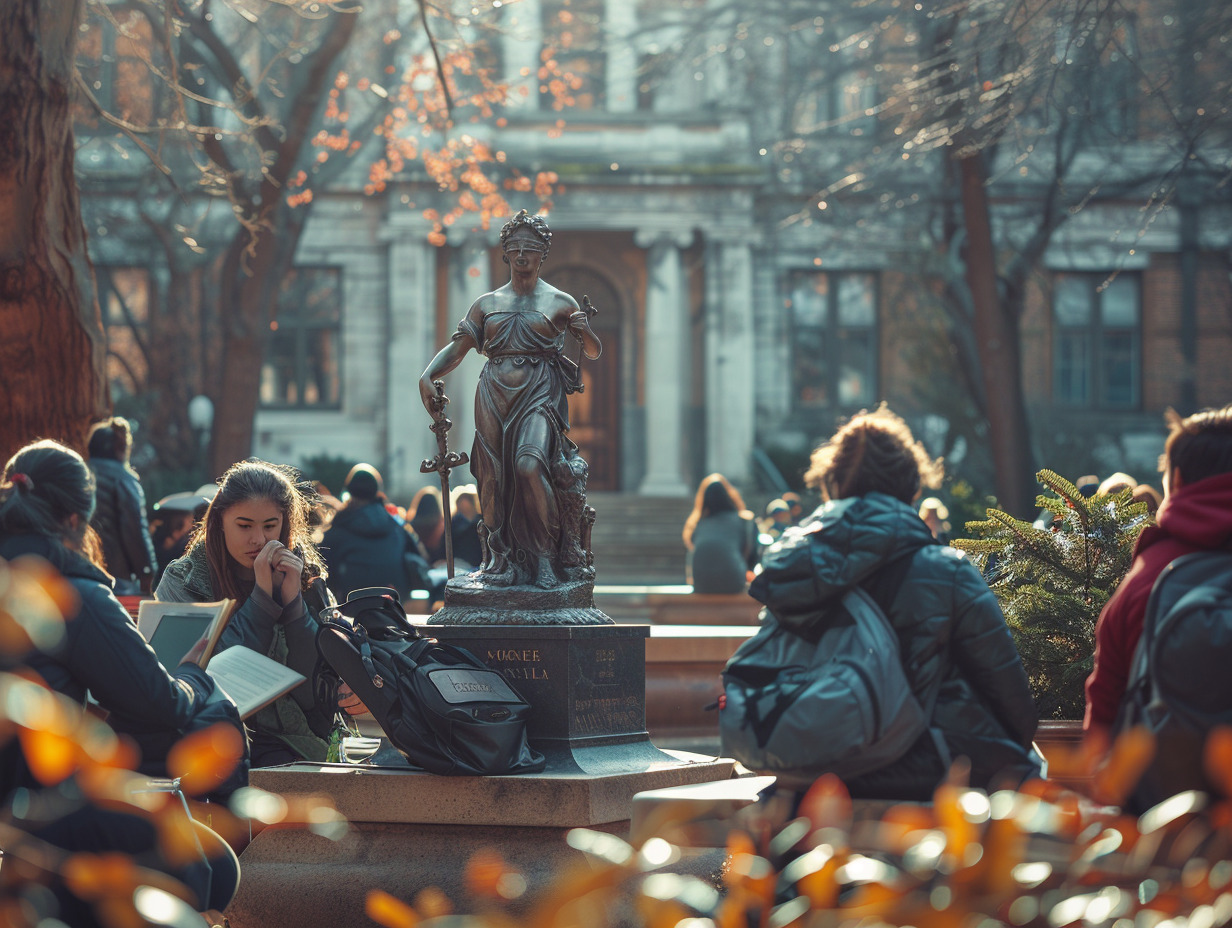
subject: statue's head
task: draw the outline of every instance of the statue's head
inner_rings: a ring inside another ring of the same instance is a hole
[[[529,251],[538,251],[545,260],[551,245],[552,234],[544,217],[537,215],[530,215],[523,208],[501,228],[500,239],[503,260],[508,264],[508,251],[519,248]]]

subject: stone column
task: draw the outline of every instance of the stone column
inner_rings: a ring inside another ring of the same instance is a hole
[[[751,474],[751,454],[755,437],[755,423],[753,301],[753,278],[751,248],[747,242],[713,242],[707,247],[705,338],[706,471],[721,473],[737,485],[746,484]]]
[[[436,454],[435,438],[429,430],[430,419],[422,404],[418,390],[418,378],[440,346],[435,327],[437,249],[426,241],[426,228],[394,226],[383,231],[389,245],[389,326],[386,350],[386,367],[389,372],[386,388],[387,424],[386,446],[387,464],[384,474],[387,492],[404,501],[430,478],[419,473],[420,462]]]
[[[688,394],[687,343],[688,293],[679,251],[692,241],[692,232],[669,234],[640,231],[635,238],[639,247],[647,248],[647,269],[645,353],[644,359],[646,472],[638,492],[651,496],[689,496],[690,489],[683,475],[683,413]]]
[[[451,249],[448,282],[449,323],[452,328],[463,318],[477,298],[492,289],[487,239],[471,237]],[[480,371],[485,363],[484,357],[472,351],[456,369],[446,377],[446,393],[450,399],[448,414],[454,425],[449,434],[451,449],[470,454],[474,438],[474,399]],[[453,480],[454,485],[471,481],[469,465],[462,469]],[[445,335],[452,335],[452,329]]]
[[[540,0],[521,0],[505,9],[503,45],[505,78],[509,85],[508,106],[512,109],[534,110],[538,108],[539,94],[538,90],[539,84],[538,71],[541,64],[540,57],[543,42],[542,33],[542,13]],[[521,92],[525,87],[527,94]]]
[[[632,43],[632,36],[637,24],[637,6],[630,0],[605,0],[604,9],[606,60],[606,109],[611,112],[631,112],[637,109],[637,55]]]

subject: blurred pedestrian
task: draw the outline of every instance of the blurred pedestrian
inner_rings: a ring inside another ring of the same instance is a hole
[[[452,542],[456,572],[465,572],[480,567],[482,559],[482,552],[478,532],[478,526],[480,519],[479,498],[475,484],[459,486],[452,494],[453,504],[453,514],[451,522]]]
[[[339,601],[344,601],[350,592],[369,587],[392,587],[405,602],[413,590],[428,589],[426,560],[420,556],[413,536],[406,531],[402,520],[389,513],[381,475],[375,467],[360,462],[351,469],[344,484],[343,508],[335,514],[320,546],[328,569],[328,586]]]
[[[1095,495],[1099,497],[1116,495],[1127,490],[1133,490],[1139,485],[1135,478],[1123,472],[1117,472],[1104,479],[1098,486]]]
[[[683,540],[688,552],[688,578],[695,593],[740,593],[746,589],[749,571],[756,564],[758,555],[757,528],[754,518],[738,492],[721,474],[713,473],[702,480],[696,493],[694,506],[684,525]]]
[[[800,495],[792,491],[787,491],[781,495],[780,499],[787,503],[789,508],[789,521],[791,525],[798,524],[802,519],[804,515],[804,507]]]
[[[417,492],[408,508],[410,515],[409,524],[423,547],[430,566],[443,566],[445,559],[444,519],[440,488],[427,486]]]
[[[88,443],[89,465],[96,479],[96,508],[90,523],[99,536],[105,568],[115,579],[114,593],[118,596],[148,594],[153,587],[157,558],[147,520],[145,498],[139,477],[130,464],[132,437],[129,421],[119,416],[96,423],[91,430]]]
[[[786,528],[792,524],[791,517],[791,508],[789,503],[781,498],[776,498],[767,504],[764,517],[760,523],[760,533],[771,541],[777,540]]]
[[[920,503],[918,514],[928,527],[933,537],[944,543],[948,543],[951,526],[947,520],[949,515],[948,508],[936,497],[927,497]]]

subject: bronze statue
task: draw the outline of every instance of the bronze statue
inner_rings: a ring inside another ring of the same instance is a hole
[[[439,401],[434,381],[454,370],[472,348],[487,357],[475,396],[475,437],[470,460],[479,493],[486,538],[484,562],[473,577],[489,586],[534,586],[545,590],[582,577],[580,572],[590,570],[587,531],[594,514],[585,504],[586,465],[568,435],[568,394],[581,388],[578,369],[564,354],[566,332],[580,342],[586,358],[598,359],[603,347],[589,324],[593,308],[584,297],[583,305],[538,277],[553,237],[544,218],[521,211],[501,228],[503,259],[511,268],[510,282],[476,299],[449,342],[431,361],[419,380],[421,398],[431,415]]]

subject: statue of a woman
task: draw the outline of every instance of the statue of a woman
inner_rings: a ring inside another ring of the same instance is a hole
[[[568,393],[577,388],[577,367],[563,355],[566,331],[579,341],[587,358],[598,359],[603,347],[589,324],[589,315],[574,298],[538,278],[553,236],[544,219],[521,211],[502,228],[500,238],[504,261],[512,268],[510,282],[476,299],[449,342],[432,360],[419,380],[421,398],[431,414],[436,393],[432,382],[454,370],[472,348],[487,357],[475,396],[476,433],[470,461],[479,492],[488,552],[479,574],[484,583],[502,586],[530,584],[543,588],[556,587],[564,578],[558,573],[572,562],[566,550],[578,544],[576,518],[563,519],[560,495],[569,491],[571,481],[584,482],[585,466],[568,436]]]

